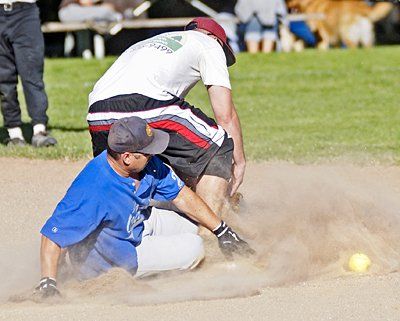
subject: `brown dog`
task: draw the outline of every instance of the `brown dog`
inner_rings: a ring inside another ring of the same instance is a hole
[[[320,40],[318,44],[318,48],[323,49],[327,49],[331,46],[338,46],[342,43],[351,48],[360,46],[369,47],[374,44],[374,22],[384,18],[392,9],[393,5],[389,3],[380,3],[373,6],[368,6],[364,1],[352,0],[288,0],[288,7],[296,10],[301,13],[309,14],[314,13],[319,13],[324,14],[325,18],[320,20],[309,20],[308,22],[312,31],[316,33]]]

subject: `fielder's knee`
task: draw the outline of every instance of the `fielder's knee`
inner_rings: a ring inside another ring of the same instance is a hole
[[[184,239],[181,241],[185,244],[185,248],[182,252],[181,259],[180,257],[181,263],[180,265],[182,270],[193,269],[204,259],[205,255],[205,251],[203,241],[201,237],[195,234],[188,233],[184,235]]]

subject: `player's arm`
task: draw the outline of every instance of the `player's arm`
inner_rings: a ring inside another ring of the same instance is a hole
[[[231,90],[221,86],[216,86],[207,86],[208,94],[217,123],[224,128],[224,130],[230,134],[234,142],[234,147],[233,158],[234,162],[232,170],[233,178],[231,190],[231,196],[235,193],[243,181],[244,174],[245,172],[246,162],[244,150],[242,133],[240,121],[235,107],[233,102]]]
[[[229,258],[235,253],[246,255],[253,254],[254,252],[245,241],[239,238],[235,232],[222,221],[218,217],[198,195],[186,186],[173,171],[170,167],[167,167],[158,157],[153,157],[150,164],[155,167],[153,172],[157,174],[157,185],[152,196],[155,201],[169,201],[182,212],[195,221],[199,223],[211,231],[217,236],[220,248],[225,256]]]
[[[61,254],[61,250],[60,246],[42,234],[41,243],[40,257],[41,263],[41,279],[38,286],[36,287],[36,291],[42,294],[43,297],[47,297],[57,295],[59,295],[59,290],[58,292],[56,281],[58,266],[59,259]]]
[[[220,225],[221,221],[218,217],[198,195],[186,186],[184,186],[181,190],[176,198],[172,202],[179,210],[183,212],[192,219],[199,223],[203,226],[212,231]]]
[[[42,235],[41,242],[41,249],[40,253],[41,265],[41,274],[42,278],[45,277],[56,279],[57,275],[57,271],[59,259],[60,258],[61,250],[60,246],[45,236]]]
[[[231,258],[234,253],[242,255],[249,255],[254,254],[254,250],[233,231],[225,222],[218,218],[218,217],[198,195],[186,186],[184,186],[180,191],[176,198],[172,202],[177,208],[189,217],[202,225],[214,233],[218,238],[220,249],[227,258]]]
[[[53,296],[59,294],[56,282],[57,272],[61,255],[65,253],[65,249],[82,241],[100,225],[107,212],[104,206],[99,206],[100,203],[94,199],[89,202],[87,200],[89,196],[83,198],[82,195],[88,188],[82,188],[77,179],[71,186],[64,197],[59,203],[51,216],[45,223],[40,232],[42,234],[40,254],[41,268],[41,274],[42,278],[35,292],[39,294],[43,297]]]

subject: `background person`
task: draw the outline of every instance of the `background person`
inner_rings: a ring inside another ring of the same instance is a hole
[[[92,21],[114,22],[122,19],[122,14],[117,11],[113,2],[109,1],[108,2],[104,2],[100,0],[63,0],[60,5],[59,14],[60,21],[65,22]]]
[[[58,14],[61,22],[71,23],[72,22],[85,22],[89,21],[106,22],[114,22],[122,20],[122,14],[117,11],[113,3],[104,3],[103,1],[95,0],[62,0]],[[76,54],[86,59],[92,58],[92,31],[87,30],[76,31]],[[69,33],[66,37],[65,46],[66,56],[70,55],[74,45],[73,35]]]
[[[92,278],[114,267],[120,267],[138,276],[172,270],[182,270],[194,268],[204,257],[203,241],[196,233],[198,228],[186,219],[173,212],[153,210],[150,215],[150,200],[172,201],[179,210],[214,233],[218,237],[220,249],[230,259],[234,253],[246,255],[255,253],[247,243],[242,240],[192,191],[157,157],[152,155],[162,153],[168,145],[169,135],[162,131],[153,129],[139,117],[122,118],[112,126],[108,138],[109,148],[88,163],[71,185],[63,199],[57,206],[53,214],[42,228],[41,261],[42,280],[36,290],[44,296],[57,294],[56,280],[61,248],[66,248],[80,278]]]
[[[265,53],[273,52],[274,46],[278,39],[279,27],[279,20],[285,25],[287,24],[286,20],[287,10],[284,0],[238,0],[235,8],[235,12],[240,21],[246,24],[245,29],[245,40],[248,52],[252,53],[256,53],[260,51],[260,43],[261,45],[261,51]]]
[[[22,146],[26,144],[22,131],[21,110],[17,96],[18,75],[21,79],[28,113],[32,120],[33,130],[32,145],[36,147],[53,146],[58,142],[48,134],[47,129],[48,118],[47,114],[48,102],[43,80],[44,52],[44,44],[39,15],[39,11],[34,0],[18,1],[0,0],[0,91],[1,109],[4,121],[4,126],[8,129],[9,139],[6,144]]]
[[[235,57],[227,41],[226,35],[222,27],[211,18],[196,18],[186,26],[186,30],[161,34],[133,45],[121,55],[95,85],[89,96],[89,112],[87,118],[92,139],[93,151],[95,156],[102,152],[107,146],[108,129],[116,119],[129,116],[137,116],[146,120],[151,127],[161,129],[169,133],[170,137],[169,147],[160,155],[164,161],[170,164],[180,177],[191,187],[196,187],[196,191],[214,211],[220,213],[227,194],[229,181],[232,177],[231,194],[235,193],[242,182],[245,170],[245,159],[240,121],[233,102],[228,69],[235,61]],[[200,79],[205,85],[216,120],[211,119],[199,109],[186,102],[184,98]]]
[[[58,14],[60,21],[65,23],[80,22],[109,23],[117,22],[123,19],[130,19],[134,18],[133,13],[133,9],[143,2],[143,0],[62,0]],[[94,31],[90,30],[82,30],[76,32],[76,53],[77,55],[87,59],[92,58],[92,39],[105,43],[103,39],[99,40],[101,36],[96,33],[93,38]],[[65,54],[69,56],[75,44],[74,38],[71,33],[68,33],[66,37],[65,46]],[[145,16],[143,13],[141,17]]]

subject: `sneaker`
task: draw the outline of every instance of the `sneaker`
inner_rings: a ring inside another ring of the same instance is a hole
[[[57,144],[57,140],[51,136],[46,132],[40,132],[39,134],[33,135],[31,143],[33,147],[46,147],[53,146]]]
[[[24,139],[18,138],[8,138],[6,141],[6,145],[9,146],[24,146],[26,145],[26,141]]]

